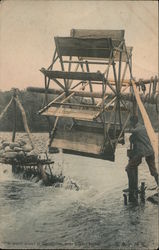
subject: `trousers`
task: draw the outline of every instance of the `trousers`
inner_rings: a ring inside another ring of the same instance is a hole
[[[148,165],[149,169],[151,175],[155,177],[155,176],[159,176],[158,175],[157,169],[155,163],[155,158],[154,154],[152,154],[148,156],[145,156],[145,159]],[[141,164],[143,156],[137,155],[135,156],[134,156],[130,158],[129,159],[128,165],[126,167],[126,171],[128,171],[135,167],[139,166]]]

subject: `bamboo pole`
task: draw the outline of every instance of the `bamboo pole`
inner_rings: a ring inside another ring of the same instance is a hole
[[[34,148],[32,137],[27,123],[27,119],[26,116],[25,111],[17,95],[15,98],[16,103],[17,103],[22,114],[23,121],[25,130],[27,132],[29,140],[30,140],[30,143],[32,147],[33,150]]]
[[[0,115],[0,121],[2,119],[4,115],[7,111],[12,102],[14,98],[12,97],[11,99],[4,109]]]
[[[136,87],[135,81],[133,80],[132,79],[132,84],[136,100],[138,105],[144,122],[147,132],[148,135],[151,142],[153,148],[156,155],[158,154],[158,142],[157,137],[154,131],[149,118],[147,113],[141,100],[140,96]]]

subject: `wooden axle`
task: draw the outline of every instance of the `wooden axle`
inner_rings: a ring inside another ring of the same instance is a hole
[[[74,96],[86,97],[103,98],[103,95],[101,93],[97,92],[82,91],[68,90],[68,92],[69,96],[70,94],[74,93]],[[147,95],[140,94],[140,97],[143,102],[145,102],[153,104],[158,104],[159,100],[159,93],[154,94],[156,95],[152,95],[146,94]],[[134,99],[134,95],[129,93],[123,93],[121,92],[120,96],[127,101],[131,101],[131,103]],[[29,87],[28,86],[27,91],[32,92],[41,93],[45,93],[45,88]],[[51,88],[53,89],[48,89],[47,92],[48,94],[52,94],[59,95],[63,93],[63,90],[61,89],[55,89]],[[110,98],[116,97],[114,93],[106,93],[106,97],[107,96]]]

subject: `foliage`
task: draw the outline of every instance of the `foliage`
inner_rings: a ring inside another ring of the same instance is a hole
[[[32,132],[44,132],[48,131],[48,124],[45,117],[41,116],[37,114],[37,111],[40,110],[44,101],[44,96],[45,95],[41,94],[30,93],[26,91],[21,91],[19,94],[19,98],[25,110],[29,127]],[[4,116],[0,122],[0,131],[12,131],[13,127],[14,115],[15,113],[13,104],[11,104]],[[2,112],[5,107],[9,102],[12,96],[12,91],[8,91],[4,92],[0,92],[0,113]],[[17,131],[24,131],[24,129],[21,112],[20,111],[18,107],[17,106],[16,113],[17,117],[16,118],[17,122],[16,127],[17,127]]]
[[[19,97],[22,104],[25,110],[29,127],[32,133],[33,132],[48,132],[49,128],[47,119],[44,117],[37,114],[38,111],[42,108],[44,104],[45,96],[44,94],[27,92],[26,90],[19,92]],[[15,106],[11,105],[0,122],[0,131],[12,131],[13,129],[14,114],[14,107]],[[145,106],[153,126],[157,131],[158,129],[158,120],[155,105],[149,104],[145,104]],[[12,97],[13,92],[11,89],[10,91],[6,91],[4,92],[0,91],[0,114],[8,103]],[[17,108],[17,131],[24,131],[24,129],[21,112],[20,111],[18,107]],[[59,125],[63,125],[67,123],[68,121],[69,120],[64,118],[59,120],[61,121]],[[49,96],[49,100],[53,99],[53,95],[47,95]],[[141,114],[139,114],[140,121],[142,121]],[[54,119],[52,117],[51,122],[53,125]]]

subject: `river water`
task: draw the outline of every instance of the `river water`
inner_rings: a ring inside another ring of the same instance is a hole
[[[116,152],[116,161],[112,162],[78,156],[66,155],[61,153],[49,156],[55,160],[54,170],[57,172],[62,170],[67,179],[72,178],[80,187],[79,191],[69,189],[65,183],[63,187],[58,188],[52,187],[44,187],[39,183],[35,183],[17,178],[11,174],[11,167],[6,165],[0,164],[0,247],[9,249],[58,249],[96,249],[157,249],[158,243],[158,207],[150,202],[140,203],[135,206],[130,204],[125,206],[123,200],[123,195],[122,190],[127,187],[127,178],[125,168],[127,161],[126,151],[128,147],[128,137],[124,146],[119,145]],[[144,181],[148,187],[156,186],[154,180],[150,175],[147,167],[145,161],[139,166],[139,182]],[[35,144],[44,151],[47,140],[48,134],[33,134]],[[11,139],[11,133],[0,133],[0,139],[3,138]],[[146,196],[152,194],[152,191],[147,191]],[[16,137],[21,137],[25,135],[19,133]]]

